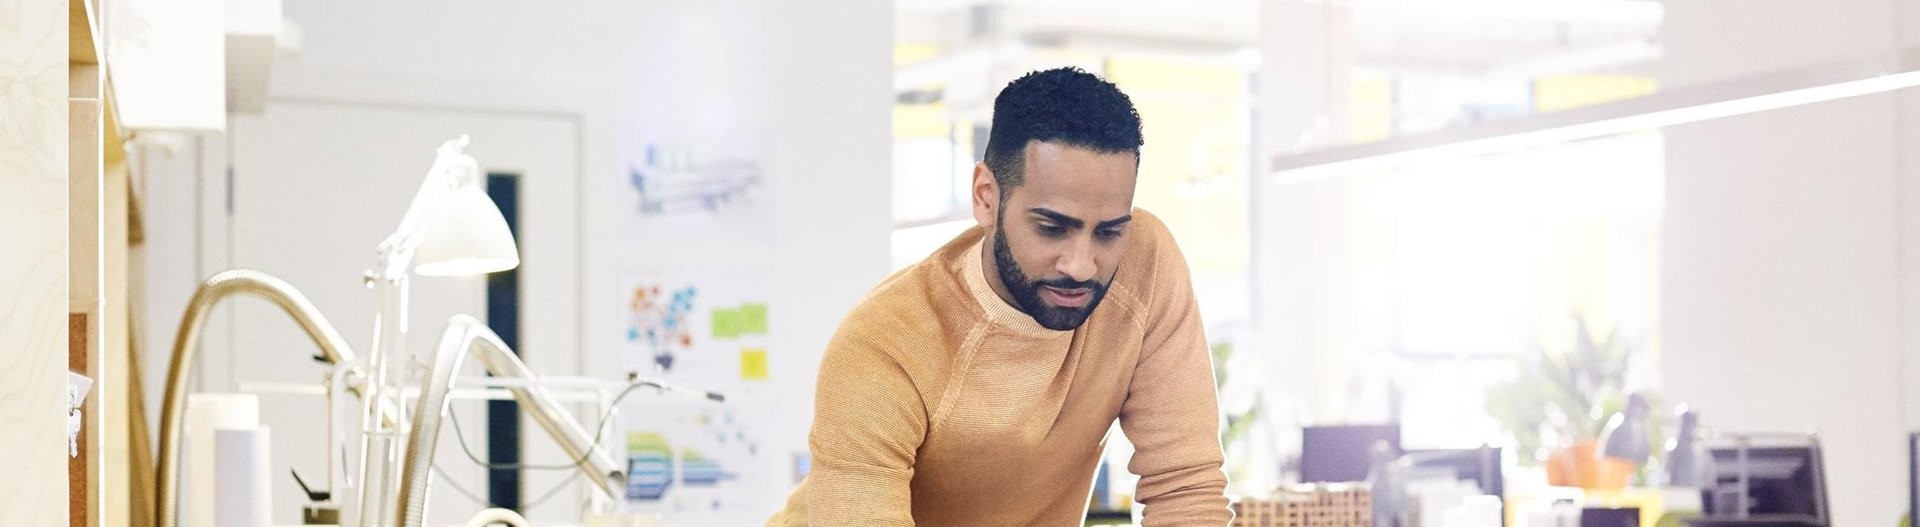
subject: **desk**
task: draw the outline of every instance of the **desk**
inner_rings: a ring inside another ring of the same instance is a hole
[[[1098,525],[1130,525],[1132,522],[1132,516],[1131,511],[1125,510],[1088,510],[1085,525],[1089,526]]]

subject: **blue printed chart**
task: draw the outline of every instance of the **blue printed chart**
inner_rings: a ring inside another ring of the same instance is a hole
[[[674,456],[669,442],[661,434],[654,432],[630,432],[628,436],[627,448],[628,456],[628,479],[626,487],[626,500],[636,502],[660,501],[674,484]]]
[[[753,408],[693,402],[648,404],[640,408],[637,415],[622,415],[627,429],[628,465],[627,498],[629,511],[660,513],[678,518],[711,518],[755,512],[763,505],[749,501],[758,497],[772,481],[753,468],[765,466],[768,459],[749,416]]]

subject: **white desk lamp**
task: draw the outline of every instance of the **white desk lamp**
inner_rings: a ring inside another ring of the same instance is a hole
[[[477,161],[462,152],[469,139],[464,135],[441,145],[435,160],[396,230],[378,246],[375,266],[366,273],[367,285],[374,290],[377,304],[373,346],[367,357],[370,377],[362,403],[359,471],[362,483],[356,490],[350,525],[366,525],[393,513],[392,501],[401,466],[401,426],[380,419],[379,401],[385,398],[399,399],[397,391],[415,360],[406,351],[409,271],[428,276],[467,276],[507,270],[519,266],[518,250],[501,212],[484,192],[484,180]],[[388,326],[397,322],[397,329]]]
[[[396,405],[411,357],[405,353],[404,338],[407,331],[407,298],[410,270],[432,276],[472,275],[511,269],[518,266],[517,248],[501,212],[484,193],[482,176],[477,161],[461,152],[469,140],[465,135],[440,145],[435,160],[395,231],[378,245],[375,265],[365,275],[367,285],[375,291],[376,305],[373,345],[363,363],[353,359],[346,345],[297,290],[275,278],[261,273],[216,276],[196,292],[176,344],[163,411],[158,512],[161,527],[174,526],[173,509],[178,496],[173,470],[177,465],[178,417],[184,406],[186,360],[195,350],[201,319],[217,300],[235,293],[255,293],[274,299],[300,322],[338,368],[363,369],[366,376],[360,389],[361,400],[359,480],[348,525],[364,525],[391,512],[392,486],[399,474],[400,436],[406,419],[402,405]],[[329,452],[332,456],[334,435],[328,434]],[[333,480],[336,470],[329,470],[328,480]]]
[[[203,283],[190,301],[175,342],[163,401],[156,504],[160,527],[177,526],[179,448],[189,372],[205,318],[220,300],[243,293],[263,297],[287,312],[321,348],[320,358],[336,367],[331,398],[343,390],[361,396],[361,451],[355,500],[344,525],[376,525],[380,518],[394,518],[395,524],[418,524],[426,492],[425,470],[432,465],[432,446],[460,358],[474,352],[491,374],[531,381],[537,378],[482,322],[464,315],[451,320],[431,364],[432,376],[420,379],[417,415],[407,416],[399,402],[410,382],[410,366],[421,363],[405,353],[407,284],[411,273],[436,276],[465,276],[512,269],[519,264],[517,248],[501,212],[485,194],[477,161],[461,152],[468,139],[464,136],[440,146],[437,158],[395,232],[378,246],[376,265],[366,273],[367,285],[375,291],[377,303],[373,347],[365,357],[357,357],[331,324],[291,285],[263,272],[236,269],[216,274]],[[545,389],[531,385],[511,389],[515,399],[557,441],[603,494],[614,495],[623,479],[620,463],[559,406]],[[336,434],[328,433],[328,459],[337,451]],[[400,434],[409,434],[414,445],[403,448]],[[334,481],[336,470],[330,467],[328,481]],[[654,382],[664,392],[670,387]]]
[[[464,135],[439,147],[439,155],[397,230],[379,248],[390,273],[404,272],[406,253],[411,245],[415,273],[424,276],[471,276],[514,269],[520,262],[516,244],[502,213],[485,192],[485,182],[476,161],[461,152],[469,139]]]

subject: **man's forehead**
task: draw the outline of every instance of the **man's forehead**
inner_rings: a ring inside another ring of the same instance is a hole
[[[1069,160],[1080,161],[1093,160],[1114,163],[1125,162],[1137,165],[1138,158],[1137,153],[1128,151],[1102,151],[1083,145],[1079,145],[1061,141],[1035,140],[1028,143],[1023,150],[1023,156],[1027,161]]]
[[[1071,187],[1084,192],[1100,192],[1131,195],[1138,171],[1137,156],[1129,152],[1100,152],[1080,146],[1036,142],[1029,145],[1024,161],[1021,180],[1025,183],[1054,187],[1058,186]]]

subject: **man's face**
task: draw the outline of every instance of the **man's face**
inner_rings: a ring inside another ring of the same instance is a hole
[[[1051,330],[1072,330],[1084,323],[1106,294],[1126,244],[1138,158],[1130,153],[1098,153],[1090,149],[1035,141],[1025,148],[1024,182],[1006,194],[993,214],[993,258],[999,284],[1017,307]]]

